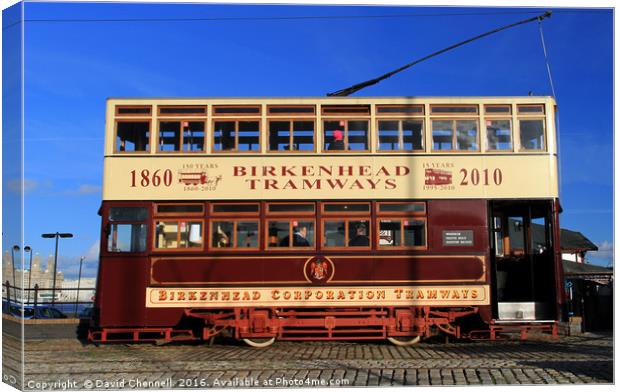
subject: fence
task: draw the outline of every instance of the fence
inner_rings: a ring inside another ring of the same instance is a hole
[[[3,285],[3,302],[5,298],[9,309],[11,304],[15,304],[27,306],[31,305],[35,308],[40,305],[52,305],[65,314],[77,316],[79,309],[92,304],[93,300],[92,296],[88,301],[80,300],[80,292],[89,292],[94,293],[94,288],[85,287],[59,288],[41,288],[36,284],[31,288],[23,288],[16,286],[12,286],[8,280]],[[60,294],[65,294],[68,292],[75,293],[75,300],[56,300],[56,296]],[[51,295],[44,295],[51,292]]]

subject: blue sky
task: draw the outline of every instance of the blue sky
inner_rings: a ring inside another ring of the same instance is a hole
[[[194,4],[115,4],[25,3],[25,243],[44,256],[53,252],[53,241],[39,238],[42,232],[69,231],[76,238],[62,240],[60,268],[70,275],[76,272],[80,255],[87,255],[87,275],[95,275],[96,245],[101,224],[97,213],[101,200],[101,189],[105,98],[127,96],[318,96],[372,78],[439,49],[491,29],[535,15],[544,9],[437,8],[399,7],[224,5]],[[560,110],[563,228],[580,231],[603,249],[590,255],[590,261],[604,265],[611,263],[613,236],[613,15],[611,10],[561,9],[543,24]],[[483,39],[418,65],[356,95],[368,96],[517,95],[551,95],[537,23],[531,23]],[[214,18],[219,20],[151,22],[125,21],[96,22],[92,19],[141,19]],[[3,250],[12,245],[10,237],[3,239]],[[419,16],[371,18],[367,16],[404,15]],[[286,16],[321,17],[313,19],[287,19]]]

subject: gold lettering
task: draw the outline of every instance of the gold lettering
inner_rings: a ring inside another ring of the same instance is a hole
[[[230,292],[222,292],[221,298],[222,296],[222,301],[229,301],[230,299]]]
[[[338,293],[337,299],[342,300],[346,299],[344,291],[340,290]]]
[[[334,292],[330,290],[326,292],[327,296],[327,298],[325,299],[332,300],[334,299]]]
[[[254,291],[253,294],[252,300],[253,299],[255,301],[260,299],[261,295],[262,294],[258,291]]]
[[[158,290],[159,294],[158,301],[165,301],[167,298],[167,292],[164,290]]]
[[[294,294],[294,299],[296,300],[300,300],[302,299],[302,295],[301,291],[295,291]]]
[[[272,293],[272,299],[277,300],[280,298],[280,294],[278,290],[273,290]]]
[[[207,292],[205,291],[201,291],[200,294],[200,299],[201,301],[205,301],[207,298]]]
[[[430,299],[437,299],[437,290],[427,290],[427,298]]]
[[[250,300],[250,293],[248,291],[244,291],[243,294],[242,300],[246,301],[249,300]]]
[[[291,292],[289,291],[285,291],[283,295],[283,298],[286,300],[290,300],[291,296]]]
[[[394,291],[396,295],[397,300],[398,299],[401,299],[401,297],[403,290],[401,289],[395,289]]]
[[[217,301],[219,298],[219,292],[215,291],[211,291],[209,296],[209,300],[212,300]]]
[[[194,301],[198,298],[196,296],[197,292],[196,291],[192,291],[190,292],[189,293],[189,299],[190,301]]]
[[[424,299],[424,294],[422,290],[417,290],[416,300],[417,299]]]
[[[323,292],[321,291],[317,291],[315,295],[316,299],[320,299],[319,300],[323,298]]]
[[[374,292],[372,290],[368,290],[366,293],[367,300],[368,299],[373,299],[374,297]]]
[[[386,296],[385,290],[378,290],[377,293],[377,299],[385,299],[385,294]]]
[[[233,293],[233,299],[234,301],[238,301],[240,297],[240,293],[236,291],[234,292]]]

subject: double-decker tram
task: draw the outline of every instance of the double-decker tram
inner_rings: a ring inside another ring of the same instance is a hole
[[[266,346],[277,340],[386,339],[396,344],[411,344],[442,333],[459,338],[495,338],[506,332],[526,333],[535,330],[556,334],[563,307],[563,275],[559,250],[559,215],[557,150],[554,123],[555,101],[549,97],[341,97],[319,98],[108,99],[107,106],[100,265],[90,339],[99,342],[209,339],[224,331],[254,346]]]

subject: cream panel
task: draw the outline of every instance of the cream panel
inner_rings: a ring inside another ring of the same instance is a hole
[[[234,307],[252,307],[293,306],[300,307],[352,305],[357,306],[428,306],[432,305],[451,306],[484,305],[490,304],[489,285],[478,285],[476,286],[410,286],[344,287],[270,287],[248,288],[158,288],[147,287],[146,292],[146,307],[156,308],[161,307],[192,307],[211,308]]]
[[[104,200],[218,200],[334,199],[349,200],[353,199],[514,198],[554,198],[558,196],[556,158],[551,155],[532,155],[516,155],[428,156],[212,156],[108,157],[104,158]]]

